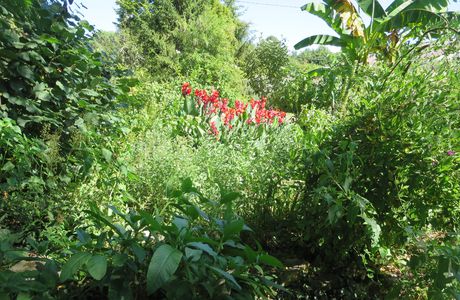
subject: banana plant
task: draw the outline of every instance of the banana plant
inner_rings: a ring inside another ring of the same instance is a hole
[[[336,46],[341,47],[343,52],[347,55],[351,62],[366,63],[370,53],[383,54],[385,58],[392,62],[396,59],[400,47],[410,40],[417,38],[416,29],[425,26],[443,21],[447,22],[450,17],[457,16],[457,13],[446,11],[450,0],[394,0],[385,10],[378,0],[357,0],[353,2],[349,0],[325,0],[321,3],[306,3],[301,9],[321,18],[335,31],[338,36],[326,35],[314,35],[306,38],[295,45],[295,49],[300,49],[315,44]],[[364,15],[370,16],[370,23],[366,26],[363,20]]]

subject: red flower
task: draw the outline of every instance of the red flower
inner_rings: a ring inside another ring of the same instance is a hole
[[[183,96],[185,96],[190,95],[192,91],[192,89],[190,85],[190,83],[186,82],[184,83],[183,84],[181,89]]]
[[[208,120],[218,118],[223,124],[225,132],[225,128],[232,129],[232,123],[241,122],[248,125],[255,124],[272,124],[276,120],[278,124],[284,124],[286,113],[282,111],[272,108],[266,109],[267,98],[263,97],[259,100],[251,99],[248,104],[236,99],[235,101],[234,107],[229,106],[229,100],[225,98],[221,99],[218,91],[214,90],[210,94],[205,90],[195,89],[194,93],[196,106],[200,108],[201,115],[205,117]],[[210,128],[210,133],[214,135],[218,140],[220,133],[214,121],[209,122]],[[185,97],[191,94],[192,90],[190,84],[186,82],[182,86],[182,93]],[[250,104],[252,111],[252,116],[243,116]],[[455,152],[451,151],[447,155],[454,155]]]
[[[225,112],[224,119],[224,123],[225,125],[229,125],[230,129],[232,127],[231,124],[229,124],[234,118],[236,113],[235,109],[231,108],[230,107],[226,113]]]
[[[216,136],[220,135],[219,134],[219,132],[214,121],[211,121],[210,123],[212,135],[213,133]]]
[[[213,103],[217,103],[219,100],[219,92],[215,90],[214,90],[211,95],[210,97],[210,101]]]
[[[245,104],[242,102],[238,100],[236,100],[235,103],[236,115],[239,115],[244,113],[247,107],[247,104]]]
[[[267,100],[265,97],[262,97],[259,103],[260,106],[258,107],[261,109],[265,109],[265,107]]]

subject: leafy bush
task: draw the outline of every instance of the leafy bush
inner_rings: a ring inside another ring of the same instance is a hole
[[[102,158],[103,164],[107,162],[108,152],[93,142],[102,141],[105,134],[121,134],[121,123],[115,112],[120,104],[127,105],[131,99],[125,94],[134,83],[129,78],[114,80],[101,60],[100,54],[91,51],[88,42],[92,27],[72,14],[66,2],[22,1],[23,10],[12,9],[9,0],[0,6],[1,21],[0,50],[0,91],[1,139],[0,160],[1,166],[0,187],[4,196],[0,204],[0,210],[4,216],[3,221],[10,226],[38,232],[45,225],[62,217],[62,209],[70,209],[74,204],[66,200],[66,188],[81,180],[90,173],[93,164]]]
[[[447,273],[445,266],[438,263],[448,257],[455,267],[455,238],[457,230],[459,190],[458,156],[456,147],[459,143],[457,129],[459,121],[457,111],[458,85],[451,83],[458,82],[458,76],[451,71],[457,63],[449,53],[454,49],[446,47],[441,55],[426,54],[424,62],[409,61],[410,68],[392,69],[390,76],[387,68],[375,67],[362,86],[355,87],[352,104],[354,105],[348,116],[337,119],[321,111],[306,108],[299,120],[306,128],[305,145],[308,152],[305,162],[306,186],[312,189],[304,195],[298,222],[301,232],[301,243],[311,259],[315,259],[324,268],[340,269],[355,264],[376,278],[386,275],[379,270],[379,265],[394,262],[402,268],[411,261],[410,257],[399,255],[405,253],[426,257],[426,272],[418,278],[424,282],[430,296],[451,293],[456,284],[452,276],[441,278],[437,272]],[[444,247],[429,246],[410,251],[410,239],[421,239],[426,232],[433,232],[453,237],[439,240]],[[403,293],[413,293],[415,289],[405,285],[399,291]],[[416,237],[412,237],[410,232],[417,232]]]
[[[25,133],[36,137],[40,135],[44,125],[48,124],[53,132],[59,128],[61,132],[61,142],[69,141],[71,128],[83,126],[87,123],[93,123],[110,122],[103,114],[96,114],[113,107],[114,98],[120,93],[107,79],[98,54],[90,52],[86,43],[85,30],[93,30],[86,22],[82,21],[77,23],[72,27],[66,23],[66,15],[59,15],[64,9],[60,4],[54,3],[49,6],[42,6],[40,1],[33,1],[27,9],[31,17],[23,18],[15,15],[3,7],[0,11],[2,15],[2,20],[0,24],[3,34],[1,40],[2,51],[1,76],[2,83],[0,90],[2,94],[2,116],[15,120]],[[67,21],[73,21],[70,16]]]
[[[256,250],[241,241],[240,233],[251,230],[232,210],[232,202],[238,197],[238,193],[223,193],[220,200],[216,202],[206,198],[193,187],[190,180],[184,180],[181,190],[171,190],[171,194],[176,200],[170,203],[172,208],[168,209],[168,214],[155,216],[145,211],[122,213],[112,206],[113,216],[104,214],[94,203],[88,212],[93,224],[77,230],[78,241],[74,243],[61,268],[56,261],[47,257],[36,257],[30,259],[26,252],[11,248],[12,238],[2,234],[2,264],[20,262],[9,270],[1,272],[0,294],[42,297],[72,297],[107,293],[110,299],[147,297],[175,299],[185,297],[194,299],[211,298],[245,298],[264,297],[275,294],[276,284],[271,281],[272,277],[263,270],[263,266],[282,267],[281,261],[263,252],[260,247]],[[46,251],[46,244],[38,244],[30,241],[37,251]],[[18,270],[26,261],[32,261],[24,270]],[[32,279],[34,284],[25,284]],[[80,284],[74,286],[77,279]],[[208,212],[202,211],[207,206]]]

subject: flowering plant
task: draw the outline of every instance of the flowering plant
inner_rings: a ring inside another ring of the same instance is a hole
[[[229,99],[225,98],[221,98],[219,93],[216,89],[210,93],[204,89],[195,89],[193,93],[190,83],[187,82],[182,85],[181,91],[184,98],[184,111],[186,115],[198,116],[204,119],[207,129],[206,131],[213,135],[218,139],[226,132],[239,128],[243,129],[250,126],[255,127],[276,127],[285,124],[286,112],[271,108],[267,109],[266,106],[267,99],[263,97],[259,100],[252,99],[247,103],[237,100],[234,101],[234,105],[231,105]]]

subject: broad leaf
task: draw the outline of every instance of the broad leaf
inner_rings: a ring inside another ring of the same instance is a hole
[[[187,178],[182,181],[181,189],[183,193],[189,193],[193,191],[193,184],[191,179],[189,178]]]
[[[393,16],[401,12],[405,9],[416,9],[425,10],[433,12],[445,12],[449,4],[449,0],[394,0],[387,9],[387,12]]]
[[[20,75],[25,78],[30,80],[34,80],[34,72],[30,67],[25,65],[20,65],[17,70]]]
[[[301,41],[294,46],[296,50],[309,46],[317,44],[320,45],[328,45],[341,47],[345,45],[344,44],[343,42],[340,38],[329,35],[315,35],[306,38]]]
[[[147,277],[147,291],[149,295],[153,294],[156,291],[163,286],[166,282],[170,280],[173,275],[176,271],[179,265],[182,258],[182,253],[178,250],[166,244],[159,247],[155,252],[152,258],[148,268]]]
[[[378,0],[357,0],[357,2],[360,8],[368,15],[375,18],[382,18],[386,16],[386,12],[381,5]]]
[[[119,234],[120,236],[124,236],[124,234],[123,230],[113,224],[111,220],[104,215],[99,209],[95,203],[91,203],[90,206],[91,210],[85,210],[85,212],[91,215],[95,220],[100,222],[108,226],[113,230]]]
[[[60,279],[63,282],[71,278],[78,270],[82,266],[87,263],[87,262],[92,256],[88,253],[81,252],[74,254],[67,262],[63,267],[61,272]]]
[[[219,275],[223,277],[226,281],[230,282],[237,290],[241,290],[242,289],[233,276],[229,273],[221,269],[211,266],[209,266],[209,268]]]
[[[162,227],[158,221],[150,214],[146,212],[141,211],[139,214],[141,215],[145,224],[148,225],[150,231],[153,232],[157,231],[161,231]]]
[[[230,203],[235,200],[239,198],[240,197],[240,193],[236,192],[226,192],[221,194],[221,203],[228,204],[226,203]]]
[[[267,265],[274,267],[282,268],[284,267],[282,262],[277,259],[277,258],[267,254],[263,254],[258,257],[258,259],[259,261]]]
[[[367,217],[366,215],[362,215],[361,217],[363,218],[365,224],[369,226],[371,230],[372,234],[372,246],[377,246],[380,238],[381,232],[381,228],[378,224],[375,219]]]
[[[213,257],[216,257],[217,255],[217,253],[207,244],[200,242],[191,242],[187,244],[187,245],[191,247],[202,250],[207,253]]]
[[[319,17],[325,21],[331,28],[339,34],[343,33],[342,32],[341,24],[341,20],[330,6],[327,6],[321,3],[312,2],[305,5],[300,8],[314,15]]]
[[[4,171],[8,172],[9,171],[13,170],[15,167],[15,165],[9,161],[7,161],[4,166],[3,166],[1,170]]]
[[[175,217],[173,221],[172,222],[180,233],[183,230],[181,229],[187,228],[188,224],[188,222],[187,220],[183,218]]]
[[[202,250],[198,250],[186,247],[185,250],[186,258],[194,262],[198,261],[203,253],[203,251]]]
[[[234,221],[233,221],[224,225],[224,240],[225,240],[234,235],[239,235],[242,230],[243,230],[244,222],[243,220],[236,220]]]
[[[391,18],[397,15],[403,11],[414,2],[414,0],[411,0],[407,1],[395,1],[387,8],[388,14],[388,18]]]
[[[111,162],[112,160],[112,152],[109,150],[105,148],[102,149],[102,154],[104,158],[107,162]]]
[[[100,255],[96,255],[92,257],[91,257],[86,264],[88,272],[93,278],[97,280],[101,280],[105,275],[107,271],[107,261],[106,257]]]

